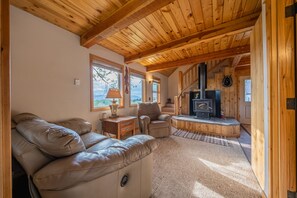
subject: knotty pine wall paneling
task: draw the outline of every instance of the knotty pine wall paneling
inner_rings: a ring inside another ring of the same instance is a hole
[[[264,189],[265,180],[264,171],[264,167],[265,163],[264,158],[264,146],[265,142],[264,137],[264,87],[263,80],[264,76],[263,65],[263,49],[262,26],[262,20],[261,15],[257,22],[251,35],[251,69],[252,91],[251,114],[251,127],[252,131],[251,136],[251,151],[252,155],[251,160],[252,168],[257,178],[262,189]]]
[[[296,78],[294,69],[295,65],[294,55],[294,18],[292,17],[285,18],[285,7],[293,4],[297,1],[291,0],[268,0],[263,2],[266,6],[264,12],[266,15],[266,25],[262,28],[266,28],[267,36],[266,40],[267,52],[267,63],[269,70],[269,80],[268,85],[270,101],[269,106],[269,188],[268,197],[274,198],[283,197],[287,197],[287,192],[289,191],[296,192],[296,116],[294,110],[288,110],[286,106],[286,99],[296,97],[295,88],[295,78]]]
[[[224,116],[227,117],[237,118],[238,114],[238,99],[237,101],[238,96],[237,91],[238,93],[237,87],[238,79],[237,81],[238,75],[237,77],[236,73],[232,67],[222,67],[219,72],[215,73],[212,78],[208,78],[207,81],[208,81],[207,86],[207,90],[220,90],[221,92],[221,109],[224,113]],[[188,91],[190,91],[191,90],[187,90],[182,98],[182,114],[188,115],[189,113],[189,98]],[[223,87],[222,85],[222,81],[224,77],[224,75],[231,75],[233,79],[233,85],[230,87]],[[194,86],[194,85],[189,87],[193,90],[196,91],[198,90],[198,85]],[[187,82],[189,78],[189,75],[187,75],[183,77],[184,82]]]
[[[286,6],[292,5],[296,1],[292,0],[277,0],[277,22],[278,47],[279,89],[280,121],[279,141],[280,145],[280,187],[280,197],[284,197],[289,189],[291,191],[296,191],[296,127],[295,110],[288,110],[286,106],[286,102],[287,98],[295,98],[295,78],[294,45],[294,18],[292,17],[286,18],[284,10]]]

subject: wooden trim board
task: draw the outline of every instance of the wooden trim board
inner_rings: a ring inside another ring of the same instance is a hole
[[[0,4],[1,20],[0,27],[1,41],[1,57],[0,74],[1,78],[0,82],[1,90],[0,104],[1,108],[0,121],[0,180],[0,197],[8,198],[12,197],[12,180],[11,157],[11,121],[10,87],[11,87],[10,82],[10,40],[9,11],[9,0],[2,0]]]
[[[266,24],[262,27],[266,29],[266,33],[265,44],[267,48],[267,57],[263,57],[267,60],[268,74],[269,112],[268,157],[268,196],[266,197],[272,198],[287,197],[287,191],[296,191],[296,128],[295,111],[286,109],[286,98],[295,98],[295,89],[294,58],[294,23],[292,17],[286,18],[285,15],[285,7],[291,5],[297,1],[292,0],[268,0],[263,2],[264,12],[262,13],[266,15]]]

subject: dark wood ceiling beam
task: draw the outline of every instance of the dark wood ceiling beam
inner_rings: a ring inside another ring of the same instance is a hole
[[[131,0],[124,5],[124,6],[120,8],[115,12],[108,18],[95,26],[81,36],[81,45],[85,47],[90,47],[95,44],[104,39],[123,29],[145,17],[150,14],[173,2],[175,0],[161,0],[163,1],[155,0]]]
[[[125,63],[130,63],[149,56],[159,53],[174,49],[178,49],[186,47],[190,47],[198,44],[204,42],[208,42],[212,40],[221,38],[225,36],[229,36],[248,31],[251,31],[257,20],[260,14],[261,13],[256,13],[222,24],[216,26],[197,33],[191,35],[156,47],[142,52],[138,54],[130,56],[125,58]]]
[[[247,46],[242,46],[234,48],[230,48],[225,50],[222,50],[206,54],[204,54],[183,59],[175,61],[159,64],[148,66],[147,67],[147,71],[149,72],[153,72],[162,70],[174,67],[182,66],[204,62],[211,60],[216,60],[234,57],[240,55],[248,55],[250,52],[250,45],[245,45]]]

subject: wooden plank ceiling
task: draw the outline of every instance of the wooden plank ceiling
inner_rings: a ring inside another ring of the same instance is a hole
[[[124,56],[126,63],[137,62],[147,67],[149,71],[159,71],[168,77],[179,66],[191,64],[201,61],[219,60],[231,58],[233,67],[240,63],[241,59],[249,54],[249,44],[251,31],[261,11],[261,0],[148,0],[86,0],[82,1],[72,0],[11,0],[12,4],[38,17],[42,18],[67,30],[81,36],[81,44],[86,47],[90,47],[94,44],[99,44],[115,52]],[[248,65],[249,58],[244,58],[241,65]],[[207,57],[208,59],[201,59],[201,57]]]

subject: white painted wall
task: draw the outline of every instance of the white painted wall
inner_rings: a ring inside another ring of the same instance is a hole
[[[179,77],[178,75],[179,71],[185,72],[187,69],[191,67],[191,65],[187,65],[187,66],[178,67],[168,78],[168,98],[171,98],[171,101],[174,101],[174,96],[177,96],[178,94],[178,85]]]
[[[147,94],[146,93],[147,99],[147,101],[152,102],[152,84],[148,84],[150,83],[148,82],[153,80],[153,77],[156,77],[161,79],[161,102],[160,107],[164,106],[166,104],[168,96],[168,77],[165,76],[161,74],[156,72],[152,72],[152,73],[147,72],[146,74],[147,84],[147,90],[146,88]]]
[[[15,7],[11,6],[11,42],[12,76],[12,115],[24,112],[31,112],[47,120],[53,121],[77,117],[83,118],[91,122],[96,126],[103,112],[90,112],[90,79],[89,54],[91,53],[120,64],[124,64],[124,57],[107,49],[100,46],[95,46],[89,49],[80,46],[80,40],[78,36],[34,16]],[[148,80],[152,75],[161,78],[161,91],[162,105],[166,104],[167,96],[167,82],[168,78],[158,73],[148,74]],[[129,107],[129,97],[125,94],[125,108],[118,111],[119,115],[136,115],[137,110],[136,107]],[[135,63],[128,66],[141,71],[145,72],[145,68],[139,64]],[[79,78],[81,82],[80,86],[74,86],[74,78]],[[147,92],[148,97],[151,97],[151,90],[149,86]],[[105,111],[108,115],[111,111]]]

